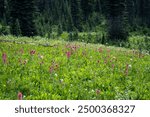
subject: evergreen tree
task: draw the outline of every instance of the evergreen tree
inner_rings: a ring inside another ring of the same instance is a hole
[[[8,25],[10,21],[10,7],[11,7],[9,3],[10,3],[10,0],[4,0],[4,8],[3,19],[3,23],[4,21],[5,25]]]
[[[127,11],[128,15],[127,14],[129,24],[132,26],[134,25],[135,21],[135,16],[136,18],[135,13],[135,5],[134,0],[126,0],[127,7]]]
[[[114,40],[112,41],[126,40],[128,35],[127,29],[125,10],[126,12],[126,6],[125,1],[127,0],[107,0],[108,14],[108,18],[107,16],[108,22],[108,27],[109,25],[108,29],[109,27],[108,31],[108,35],[109,39]]]
[[[16,18],[15,24],[12,25],[13,30],[12,31],[13,35],[17,36],[21,36],[21,32],[19,20],[17,19]]]
[[[58,36],[60,36],[63,32],[61,23],[59,23],[57,33]]]
[[[68,17],[68,21],[67,24],[68,24],[67,28],[68,26],[67,30],[68,32],[72,32],[74,29],[73,21],[72,18],[71,13]]]
[[[139,12],[138,13],[140,14],[138,14],[140,18],[140,23],[142,26],[146,26],[150,27],[150,0],[139,0]]]
[[[51,34],[51,30],[55,27],[62,27],[62,29],[60,28],[63,31],[73,32],[77,29],[79,31],[97,31],[99,26],[102,26],[102,28],[108,28],[108,35],[110,39],[115,40],[125,40],[128,35],[127,26],[128,22],[133,32],[138,30],[136,29],[145,29],[148,33],[150,26],[150,0],[0,0],[0,22],[4,27],[10,25],[12,30],[12,34],[16,34],[16,29],[18,29],[18,22],[21,32],[23,36],[33,36],[37,34],[41,36],[46,36]],[[108,25],[105,24],[105,15],[107,19]],[[55,32],[60,32],[55,28]],[[35,14],[35,10],[37,11]]]
[[[74,26],[74,27],[80,31],[82,31],[82,28],[81,23],[82,25],[81,21],[82,21],[81,17],[81,13],[80,0],[71,0],[71,13]]]
[[[2,20],[4,15],[4,0],[0,0],[0,20]]]
[[[34,2],[36,1],[32,0],[12,0],[12,9],[11,13],[12,19],[12,23],[13,25],[16,21],[16,19],[18,19],[20,24],[21,31],[23,36],[32,36],[36,35],[36,29],[34,20],[35,6]],[[14,30],[17,28],[13,27],[12,26],[12,30]]]
[[[72,32],[74,27],[73,22],[73,21],[71,13],[71,8],[69,6],[69,1],[66,1],[66,5],[65,3],[66,7],[66,12],[65,16],[66,18],[66,22],[63,22],[67,24],[67,30],[68,32]]]

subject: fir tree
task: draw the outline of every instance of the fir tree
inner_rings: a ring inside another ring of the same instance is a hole
[[[60,36],[63,32],[61,23],[59,23],[57,31],[57,35]]]
[[[4,0],[0,0],[0,21],[2,21],[4,14]]]
[[[16,21],[14,25],[14,30],[13,34],[17,36],[21,36],[21,32],[19,20],[17,18]]]
[[[82,22],[81,17],[81,13],[80,0],[71,0],[71,13],[74,26],[74,27],[80,31],[82,31],[82,28],[81,23],[82,25],[81,20]]]
[[[12,0],[12,9],[11,13],[12,19],[12,23],[13,25],[16,21],[16,19],[18,19],[20,24],[20,28],[23,36],[32,36],[36,35],[36,29],[34,20],[35,6],[34,2],[36,1],[32,0]],[[12,30],[15,30],[15,27],[12,27]]]
[[[128,25],[124,23],[126,23],[125,7],[126,8],[125,0],[107,0],[107,4],[108,10],[107,8],[108,15],[107,20],[108,18],[108,38],[112,40],[113,41],[126,40],[128,35],[127,28],[126,26]]]

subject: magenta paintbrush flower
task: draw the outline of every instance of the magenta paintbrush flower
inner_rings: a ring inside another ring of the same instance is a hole
[[[18,100],[22,100],[23,99],[23,95],[20,91],[18,94]]]
[[[30,53],[30,55],[34,55],[36,51],[35,50],[31,50]]]
[[[7,54],[5,53],[3,53],[2,56],[3,63],[6,63],[7,61]]]
[[[70,58],[71,54],[72,53],[68,51],[67,53],[66,51],[66,55],[68,59]]]

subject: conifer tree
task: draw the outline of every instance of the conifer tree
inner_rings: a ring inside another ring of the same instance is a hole
[[[57,35],[60,36],[63,32],[61,23],[59,23],[57,31]]]
[[[83,14],[83,20],[86,21],[88,20],[88,18],[92,11],[92,5],[90,0],[81,0],[81,6]]]
[[[19,20],[17,18],[14,25],[14,29],[13,32],[14,30],[13,34],[17,36],[21,36],[21,32]]]
[[[127,29],[126,25],[127,27],[126,21],[126,17],[125,13],[126,9],[124,8],[126,8],[125,4],[126,6],[125,1],[127,0],[107,0],[107,6],[108,10],[107,8],[108,15],[107,20],[108,18],[108,38],[113,41],[126,40],[128,35]]]
[[[16,21],[16,19],[18,19],[20,24],[20,28],[23,36],[32,36],[36,35],[36,29],[34,20],[35,6],[34,2],[36,1],[32,0],[12,0],[12,9],[11,13],[12,19],[12,23],[13,25]],[[15,27],[12,27],[12,30],[15,30]]]
[[[0,20],[2,20],[4,15],[4,0],[0,0]]]
[[[150,0],[139,0],[139,10],[138,14],[140,19],[140,25],[145,26],[146,26],[150,27]]]
[[[71,13],[74,26],[74,27],[80,31],[82,30],[82,26],[80,25],[82,25],[81,21],[82,21],[81,17],[81,13],[80,0],[71,0]]]
[[[127,17],[128,15],[128,21],[131,26],[133,26],[135,22],[135,16],[136,18],[135,13],[135,5],[134,0],[126,0],[127,8],[127,13],[128,11],[127,15],[128,13]]]

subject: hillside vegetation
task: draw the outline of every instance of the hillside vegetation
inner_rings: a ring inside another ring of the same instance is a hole
[[[60,40],[49,40],[44,38],[36,37],[32,38],[22,37],[2,36],[4,37],[0,37],[0,88],[1,86],[0,95],[0,99],[17,99],[18,92],[22,92],[23,96],[23,99],[27,100],[32,99],[56,99],[60,100],[65,99],[79,99],[84,100],[109,99],[113,100],[124,99],[150,99],[150,54],[142,52],[138,50],[131,50],[123,48],[109,46],[105,46],[98,44],[89,44],[81,42],[68,42]]]

